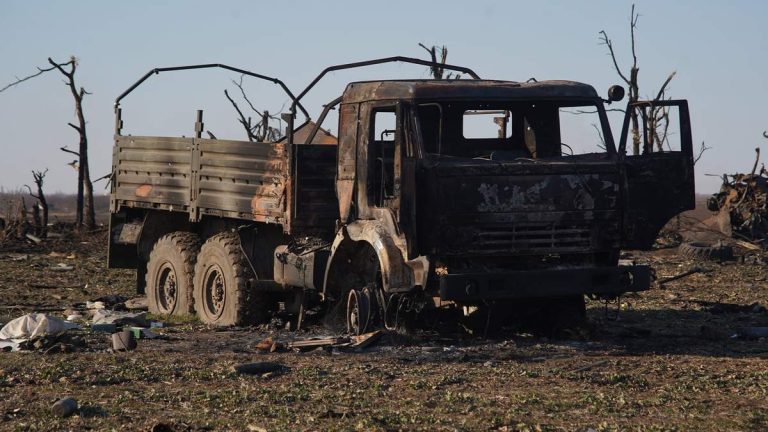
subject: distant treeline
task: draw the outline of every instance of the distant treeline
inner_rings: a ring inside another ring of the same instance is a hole
[[[50,222],[56,222],[58,218],[63,221],[68,221],[75,217],[76,205],[76,194],[54,193],[45,195],[48,203],[50,215]],[[13,191],[5,190],[0,190],[0,217],[4,218],[8,218],[8,212],[12,209],[18,208],[18,201],[23,197],[27,208],[31,210],[31,206],[35,205],[37,200],[29,195],[25,188]],[[97,219],[102,220],[106,219],[109,211],[109,195],[94,195],[94,201],[95,211]]]

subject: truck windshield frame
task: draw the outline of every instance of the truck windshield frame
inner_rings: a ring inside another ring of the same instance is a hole
[[[600,132],[602,142],[593,143],[596,151],[578,155],[599,157],[612,156],[617,154],[609,123],[602,100],[582,99],[549,99],[545,100],[495,100],[465,101],[451,100],[425,101],[415,104],[415,114],[418,125],[422,154],[445,157],[499,160],[530,160],[573,157],[571,145],[561,141],[561,108],[575,115],[597,115],[600,123],[593,126]],[[498,136],[488,136],[488,129],[479,134],[474,131],[464,129],[472,126],[472,122],[467,121],[466,116],[476,116],[479,113],[498,113],[498,118],[486,116],[498,126]]]

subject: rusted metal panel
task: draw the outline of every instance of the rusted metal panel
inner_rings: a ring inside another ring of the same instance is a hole
[[[116,138],[115,197],[119,205],[149,206],[159,208],[174,208],[185,211],[189,205],[190,178],[192,174],[191,159],[193,138],[143,137],[128,136]]]
[[[521,83],[508,81],[482,80],[405,80],[401,81],[387,81],[357,82],[349,84],[344,94],[344,103],[357,103],[378,100],[451,99],[450,98],[469,100],[527,99],[570,98],[597,99],[599,96],[593,87],[586,84],[570,81],[546,81]]]
[[[217,140],[199,140],[199,163],[196,206],[201,214],[226,215],[233,217],[246,218],[248,214],[252,220],[267,222],[280,223],[284,221],[287,168],[284,144]]]
[[[338,147],[338,159],[336,189],[336,194],[338,201],[340,219],[342,223],[346,223],[349,219],[352,206],[354,185],[356,177],[356,163],[357,141],[359,129],[359,105],[355,104],[342,104],[340,108],[340,139]]]
[[[335,193],[336,162],[337,146],[320,145],[297,145],[294,154],[297,160],[297,168],[295,182],[296,189],[295,200],[295,209],[293,215],[293,228],[327,231],[328,235],[332,235],[335,222],[339,217],[339,211]]]
[[[650,288],[651,272],[649,266],[637,265],[633,266],[571,268],[565,269],[551,268],[544,270],[531,270],[497,273],[488,272],[476,273],[448,274],[439,276],[440,299],[463,302],[510,298],[556,297],[587,293],[594,294],[617,294],[647,290]]]

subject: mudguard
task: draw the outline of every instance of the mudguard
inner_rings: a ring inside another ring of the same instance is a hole
[[[428,269],[428,262],[425,257],[419,257],[410,261],[406,261],[407,244],[404,238],[397,228],[390,211],[381,211],[381,217],[371,220],[357,220],[346,225],[338,231],[331,248],[331,256],[327,265],[324,286],[324,291],[328,284],[328,277],[330,270],[340,251],[356,242],[364,242],[370,245],[376,253],[379,262],[382,279],[382,285],[385,292],[407,292],[415,286],[425,283],[426,273],[424,269]]]

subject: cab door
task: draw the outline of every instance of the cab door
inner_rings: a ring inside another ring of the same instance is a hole
[[[671,218],[684,211],[693,209],[695,205],[694,164],[690,119],[687,100],[668,100],[664,101],[640,101],[628,105],[622,129],[619,152],[624,177],[623,204],[623,226],[622,247],[632,249],[649,249],[653,244],[660,230]],[[630,124],[633,112],[638,114],[640,154],[627,154],[627,146],[632,138],[630,134]]]

